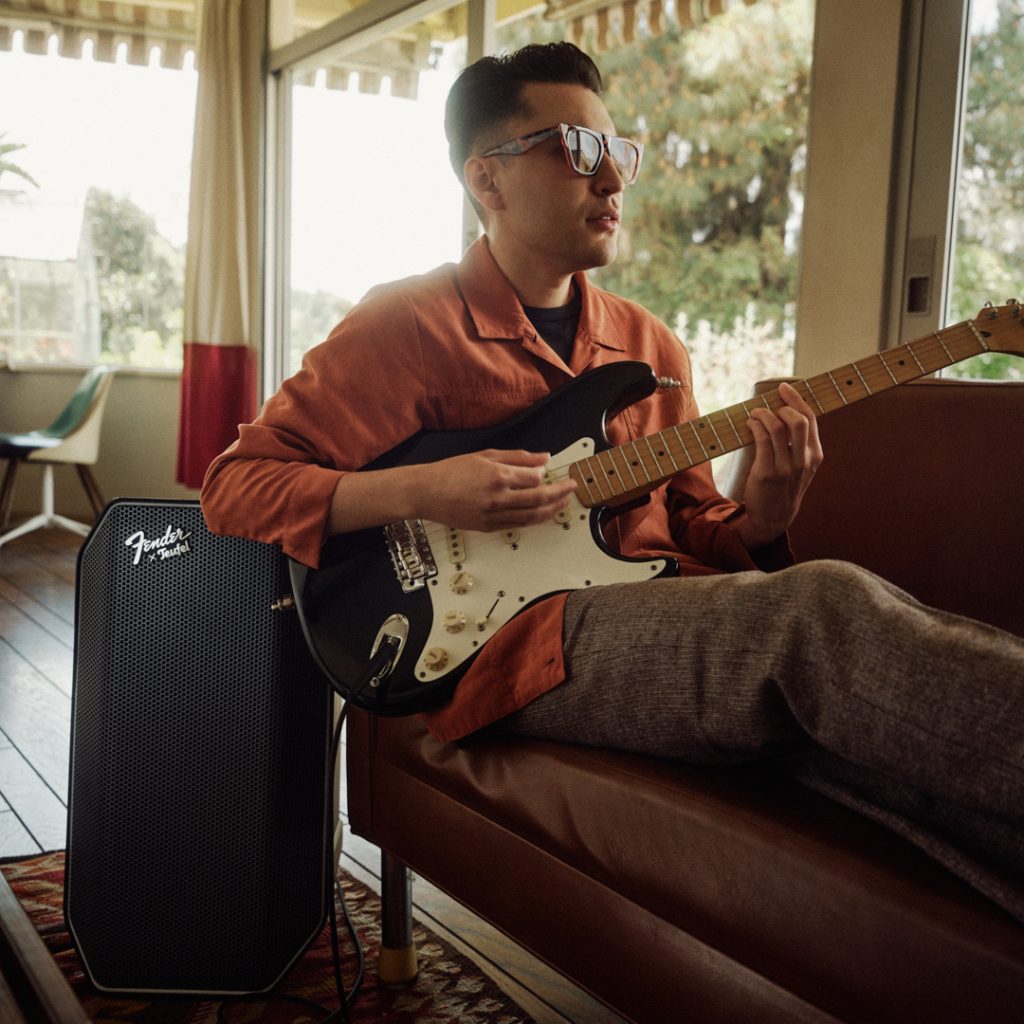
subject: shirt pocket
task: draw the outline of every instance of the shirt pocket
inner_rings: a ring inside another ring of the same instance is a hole
[[[532,407],[548,394],[548,389],[541,383],[531,383],[517,386],[478,390],[451,396],[457,427],[463,429],[482,429],[504,424]]]

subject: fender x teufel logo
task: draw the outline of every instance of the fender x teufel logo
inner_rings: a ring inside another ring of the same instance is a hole
[[[141,529],[126,539],[125,546],[134,549],[133,565],[139,565],[145,553],[151,562],[161,561],[174,557],[183,555],[191,551],[188,540],[192,533],[168,526],[164,535],[157,539],[148,539]]]

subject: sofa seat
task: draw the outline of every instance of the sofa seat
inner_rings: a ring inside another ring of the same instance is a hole
[[[895,834],[783,778],[767,764],[708,770],[627,754],[483,733],[460,744],[438,744],[417,719],[383,719],[352,712],[348,741],[349,803],[353,829],[433,882],[629,1019],[646,1024],[817,1022],[992,1024],[1024,1020],[1024,926]],[[826,458],[792,533],[798,556],[848,558],[906,587],[925,601],[980,617],[1024,636],[1024,550],[1019,527],[1024,513],[1024,384],[984,385],[942,381],[904,387],[821,420]]]

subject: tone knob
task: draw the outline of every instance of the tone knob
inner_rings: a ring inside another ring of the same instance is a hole
[[[517,544],[520,539],[520,532],[517,530],[502,531],[501,538],[506,544],[513,545]]]
[[[457,610],[450,610],[444,614],[442,622],[444,629],[450,633],[458,633],[462,631],[466,624],[466,614]]]
[[[563,509],[555,514],[554,519],[557,522],[561,524],[566,524],[571,520],[572,514],[568,509]]]
[[[440,671],[448,664],[448,653],[444,648],[438,647],[434,647],[427,650],[424,655],[424,663],[429,670],[436,671]]]
[[[473,577],[467,572],[463,571],[459,571],[450,576],[450,588],[455,594],[464,595],[473,587],[474,582]]]

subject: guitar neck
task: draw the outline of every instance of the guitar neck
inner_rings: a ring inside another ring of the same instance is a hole
[[[678,473],[753,443],[753,436],[747,425],[752,409],[763,406],[775,412],[784,404],[777,388],[749,400],[604,451],[570,465],[569,473],[577,481],[577,496],[584,506],[615,505],[643,495]],[[983,333],[971,319],[894,348],[881,351],[858,361],[794,383],[795,389],[818,415],[826,414],[989,350]]]

